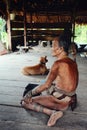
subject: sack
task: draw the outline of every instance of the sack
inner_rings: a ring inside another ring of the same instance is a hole
[[[33,84],[29,83],[25,88],[23,93],[23,97],[31,90],[38,86],[38,84]],[[35,96],[39,96],[41,94],[35,94],[37,95],[33,95]]]
[[[71,97],[70,106],[72,111],[74,111],[74,110],[77,106],[77,94],[75,94]]]

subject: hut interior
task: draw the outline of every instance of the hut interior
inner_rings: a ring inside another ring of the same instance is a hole
[[[23,46],[27,46],[34,45],[38,43],[38,41],[42,41],[42,40],[46,41],[51,40],[51,37],[57,35],[59,35],[62,31],[66,30],[67,32],[73,34],[70,36],[74,38],[75,24],[75,23],[82,24],[83,22],[83,24],[87,23],[87,10],[86,1],[83,2],[82,0],[1,0],[0,3],[0,16],[2,16],[6,21],[6,27],[8,35],[9,43],[9,50],[15,51],[18,48],[16,48],[18,45]]]

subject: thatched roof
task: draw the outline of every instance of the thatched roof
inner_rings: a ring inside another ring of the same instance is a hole
[[[1,0],[0,3],[0,15],[6,16],[4,17],[6,18],[7,13],[6,9],[8,8],[11,14],[11,12],[13,12],[22,14],[24,10],[25,9],[28,14],[34,14],[35,17],[40,20],[39,17],[40,17],[44,23],[46,20],[50,19],[51,22],[55,20],[58,22],[64,21],[65,19],[65,22],[68,21],[74,20],[72,19],[75,18],[75,21],[80,24],[81,23],[87,23],[87,8],[86,1],[78,0]],[[49,17],[47,18],[48,19],[44,18],[42,19],[41,16]],[[8,2],[8,6],[7,8],[7,4]],[[55,16],[55,19],[54,17],[52,16]],[[43,20],[45,19],[45,21]],[[52,18],[53,17],[53,20]]]
[[[87,8],[86,1],[78,0],[0,0],[0,16],[2,16],[7,22],[7,29],[9,38],[9,49],[11,49],[15,50],[17,45],[23,45],[24,42],[25,47],[30,40],[33,42],[35,39],[36,43],[38,40],[50,40],[54,35],[58,35],[64,31],[66,30],[67,34],[74,39],[75,27],[75,22],[81,24],[87,24]],[[68,33],[69,30],[72,33]]]

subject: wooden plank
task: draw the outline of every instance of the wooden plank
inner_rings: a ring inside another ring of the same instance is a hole
[[[41,113],[31,112],[33,111],[27,111],[21,107],[12,106],[14,107],[11,106],[1,105],[0,106],[0,121],[12,121],[16,123],[24,123],[22,122],[26,123],[27,126],[27,123],[33,125],[31,124],[36,125],[36,124],[41,125],[45,125],[46,119],[47,121],[47,116],[43,114],[42,113],[42,117],[41,115],[40,117]],[[33,115],[33,119],[32,117]]]
[[[87,69],[87,61],[85,58],[81,58],[78,54],[77,59],[77,61],[79,70],[80,78],[79,85],[77,90],[78,100],[78,105],[74,112],[72,112],[69,108],[65,113],[64,111],[64,116],[59,120],[58,121],[54,127],[47,127],[46,125],[49,117],[44,114],[31,111],[30,110],[28,111],[20,107],[20,101],[22,97],[22,93],[24,89],[25,86],[30,82],[34,83],[35,82],[40,83],[41,80],[46,78],[46,76],[24,76],[21,72],[22,67],[23,67],[26,65],[32,65],[38,63],[38,60],[40,56],[44,55],[44,54],[48,56],[49,61],[48,62],[48,66],[50,67],[55,59],[50,56],[51,48],[42,48],[36,47],[34,51],[32,50],[30,53],[22,54],[13,53],[6,55],[0,57],[0,104],[3,104],[1,105],[0,106],[0,130],[45,130],[74,130],[72,129],[81,130],[86,130],[87,128],[87,100],[86,102],[87,94]],[[49,50],[49,51],[46,50],[50,49]]]
[[[35,28],[65,28],[66,27],[71,28],[71,23],[32,23],[32,27]],[[30,27],[30,24],[27,24],[27,28]]]
[[[64,27],[71,28],[72,26],[72,24],[70,23],[63,22],[65,23],[62,22],[60,23],[32,23],[32,28],[66,28]],[[16,21],[12,21],[11,23],[11,27],[14,28],[23,28],[24,26],[23,22],[18,21],[20,22]],[[26,28],[31,28],[31,24],[29,23],[28,22],[26,26],[28,27]]]
[[[42,39],[46,39],[47,36],[54,36],[54,34],[57,35],[61,34],[63,31],[64,30],[32,30],[32,32],[30,31],[27,32],[27,39],[31,39],[32,41],[32,33],[33,35],[33,39],[38,39],[38,40]],[[23,31],[24,30],[12,30],[12,31],[11,35],[12,33],[12,38],[23,37],[24,36]],[[16,40],[17,42],[17,39]]]
[[[27,28],[28,32],[27,30],[27,35],[33,33],[31,34],[39,35],[43,35],[41,34],[46,35],[50,35],[54,33],[55,34],[59,34],[63,32],[63,28],[61,31],[61,29],[57,30],[50,30],[52,29],[48,30],[38,30],[40,29],[36,30],[28,30]]]
[[[47,127],[47,122],[49,118],[47,115],[41,113],[37,113],[29,110],[29,111],[22,108],[14,107],[10,106],[0,105],[0,128],[3,128],[0,130],[69,130],[67,129],[71,130],[75,130],[74,129],[78,130],[79,127],[79,130],[86,130],[87,126],[87,121],[86,123],[87,117],[87,115],[81,115],[78,113],[79,114],[74,114],[74,111],[73,113],[70,111],[66,112],[64,116],[59,120],[58,121],[54,127]],[[73,123],[74,125],[74,126],[72,125]]]

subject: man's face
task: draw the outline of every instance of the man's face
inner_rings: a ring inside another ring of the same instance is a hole
[[[54,57],[59,55],[60,53],[61,47],[59,47],[59,43],[57,39],[54,39],[52,42],[52,56],[54,56]]]

